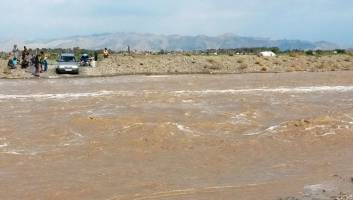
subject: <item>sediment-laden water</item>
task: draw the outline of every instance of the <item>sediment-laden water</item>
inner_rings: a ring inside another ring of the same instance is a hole
[[[143,76],[128,76],[104,78],[68,79],[0,80],[0,199],[150,199],[275,199],[291,196],[300,197],[314,195],[322,197],[333,196],[340,192],[349,192],[353,187],[351,182],[353,158],[353,72],[331,72],[327,73],[306,73],[219,75]]]

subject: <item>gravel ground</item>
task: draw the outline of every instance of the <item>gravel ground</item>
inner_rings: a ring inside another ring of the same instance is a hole
[[[134,55],[130,56],[118,55],[113,55],[109,58],[97,63],[97,68],[86,67],[81,69],[81,76],[100,76],[119,75],[142,74],[205,74],[230,73],[243,73],[266,72],[285,72],[304,71],[313,72],[334,71],[353,70],[353,57],[350,55],[312,56],[308,56],[292,54],[293,55],[281,55],[277,57],[270,58],[247,55],[236,55],[232,56],[226,55],[215,56],[191,55]],[[18,69],[10,71],[6,69],[6,61],[2,60],[0,63],[0,77],[11,78],[26,78],[31,77],[30,72]],[[51,66],[49,72],[43,75],[43,77],[57,77],[54,70],[55,66]]]

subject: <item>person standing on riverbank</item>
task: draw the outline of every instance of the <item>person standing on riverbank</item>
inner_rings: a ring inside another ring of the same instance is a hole
[[[44,58],[42,62],[44,72],[47,72],[48,70],[48,65],[47,58],[45,55]]]
[[[40,73],[43,73],[44,71],[44,67],[45,55],[43,51],[41,51],[40,54]]]
[[[16,58],[17,62],[19,59],[19,50],[16,44],[15,44],[12,51],[13,57]]]
[[[103,56],[104,58],[108,58],[109,56],[109,52],[107,48],[105,48],[103,52]]]
[[[35,68],[34,76],[35,76],[39,77],[40,75],[40,67],[41,69],[40,62],[40,56],[38,53],[34,58],[33,61],[35,62],[33,63]]]
[[[26,46],[24,46],[24,49],[22,53],[22,60],[21,67],[24,68],[28,68],[29,66],[29,62],[30,64],[29,59],[29,52]]]
[[[34,59],[34,63],[35,69],[34,76],[40,77],[40,73],[44,72],[43,71],[42,68],[42,66],[44,59],[45,56],[43,51],[41,51],[40,54],[37,54]]]
[[[98,61],[98,52],[96,51],[94,51],[94,61]]]

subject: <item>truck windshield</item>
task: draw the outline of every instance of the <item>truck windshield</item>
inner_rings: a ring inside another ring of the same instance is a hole
[[[62,56],[60,60],[62,62],[76,62],[76,61],[75,57],[71,56]]]

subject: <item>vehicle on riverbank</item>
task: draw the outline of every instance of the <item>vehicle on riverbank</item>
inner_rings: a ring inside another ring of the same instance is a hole
[[[91,63],[90,58],[88,54],[82,54],[80,58],[80,66],[91,66]]]
[[[58,59],[58,64],[56,68],[56,72],[57,74],[68,73],[75,74],[79,74],[79,66],[78,62],[77,62],[74,54],[69,54],[65,53],[67,54],[61,54],[59,61]]]

